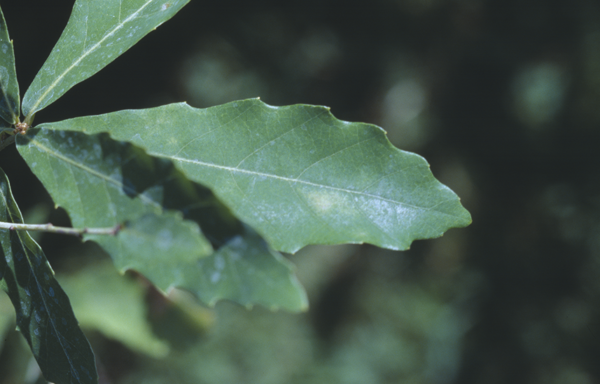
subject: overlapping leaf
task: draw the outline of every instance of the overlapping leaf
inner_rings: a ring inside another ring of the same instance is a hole
[[[56,280],[42,250],[27,232],[0,230],[0,270],[2,281],[1,286],[8,294],[15,309],[19,329],[27,341],[46,379],[53,382],[66,384],[97,383],[98,379],[95,366],[95,359],[88,342],[79,327],[70,305],[68,298]],[[21,214],[13,198],[8,181],[4,173],[0,169],[0,221],[18,223],[22,223]]]
[[[18,122],[19,110],[19,89],[16,75],[14,51],[12,41],[10,40],[4,16],[0,8],[0,118],[11,124]]]
[[[150,158],[140,149],[130,144],[113,141],[106,134],[91,136],[69,132],[54,132],[30,130],[30,134],[25,137],[19,136],[19,151],[45,186],[57,205],[64,207],[68,212],[74,227],[111,227],[125,223],[129,223],[121,232],[127,233],[130,225],[139,230],[143,227],[137,221],[144,222],[145,237],[153,240],[154,247],[139,248],[139,253],[131,252],[131,238],[124,241],[122,233],[118,236],[87,235],[88,239],[93,239],[109,252],[118,268],[122,270],[134,268],[146,273],[152,270],[152,274],[166,273],[168,265],[183,262],[187,263],[209,255],[212,251],[211,245],[203,236],[196,223],[182,219],[181,214],[163,211],[164,199],[175,199],[173,182],[177,181],[176,170],[168,161]],[[154,218],[150,224],[148,217]]]
[[[190,290],[209,304],[223,297],[248,305],[259,303],[298,312],[306,308],[305,293],[296,280],[288,263],[249,233],[244,233],[237,222],[228,223],[218,218],[229,215],[218,214],[219,206],[209,191],[190,182],[168,160],[149,157],[135,145],[113,141],[107,134],[94,135],[72,132],[31,129],[27,136],[18,136],[18,150],[47,189],[57,205],[65,207],[75,227],[109,227],[124,222],[124,227],[116,237],[104,236],[87,236],[98,242],[111,255],[118,269],[136,269],[164,291],[174,285]],[[218,257],[231,259],[227,265],[231,270],[217,272],[233,277],[211,281],[212,271],[207,266]],[[211,250],[210,243],[201,235],[196,222],[181,219],[181,213],[172,211],[177,210],[206,226],[213,242],[222,248],[209,257]],[[261,280],[247,275],[264,266],[270,270],[270,279]],[[229,257],[234,252],[247,247],[247,255],[242,258]],[[209,289],[205,281],[216,286]]]
[[[127,50],[143,37],[178,12],[189,0],[77,0],[68,23],[59,40],[24,96],[23,105],[23,115],[30,116],[52,103],[76,84],[92,76]]]
[[[48,129],[81,131],[89,133],[108,132],[116,139],[132,142],[144,148],[153,156],[171,160],[191,179],[210,187],[221,200],[242,220],[256,229],[279,251],[293,252],[308,244],[368,243],[396,250],[407,249],[413,240],[441,236],[447,228],[467,226],[470,222],[470,215],[461,205],[457,196],[433,177],[425,160],[418,155],[398,150],[389,143],[383,130],[373,125],[343,122],[333,117],[327,108],[303,105],[275,108],[253,98],[206,109],[195,109],[182,102],[153,109],[121,111],[104,115],[78,118],[44,125]]]

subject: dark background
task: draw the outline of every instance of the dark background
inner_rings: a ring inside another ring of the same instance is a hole
[[[460,383],[600,383],[600,299],[600,3],[589,0],[375,0],[361,4],[330,0],[295,2],[195,1],[99,73],[76,87],[36,117],[36,123],[132,108],[146,108],[183,100],[198,108],[255,96],[274,106],[298,103],[328,105],[338,119],[380,124],[397,147],[416,152],[427,158],[436,177],[456,191],[473,217],[473,224],[436,240],[418,242],[406,253],[389,252],[368,246],[311,248],[291,257],[311,298],[311,310],[305,315],[274,314],[259,308],[249,312],[228,303],[217,306],[215,328],[195,349],[183,351],[160,362],[133,353],[117,341],[99,338],[97,352],[108,382],[131,382]],[[66,24],[74,1],[1,1],[14,45],[20,86],[23,95]],[[24,212],[52,203],[11,147],[0,154],[0,165],[10,177],[16,198]],[[60,274],[62,249],[76,242],[47,235],[41,244]],[[64,214],[57,210],[49,214],[54,224],[69,223]],[[0,357],[9,357],[8,343]]]

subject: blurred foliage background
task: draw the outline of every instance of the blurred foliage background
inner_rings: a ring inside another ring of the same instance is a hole
[[[311,310],[304,314],[273,313],[261,308],[248,309],[224,302],[209,310],[178,290],[165,299],[139,275],[118,276],[98,247],[48,233],[38,238],[69,295],[96,352],[102,383],[434,383],[600,383],[600,178],[600,3],[590,0],[376,0],[361,3],[327,0],[294,2],[193,0],[183,11],[92,78],[37,115],[37,123],[131,108],[146,108],[184,100],[198,108],[255,96],[272,105],[302,103],[328,105],[339,119],[374,123],[385,128],[395,146],[424,155],[436,176],[458,193],[474,218],[468,229],[452,230],[441,239],[416,242],[409,252],[392,252],[368,246],[310,247],[290,257],[310,295]],[[74,1],[57,2],[22,0],[1,2],[14,44],[22,94],[37,73],[67,21]],[[29,222],[69,223],[65,213],[56,209],[39,183],[31,176],[12,147],[0,152],[0,164],[10,179],[17,199]],[[9,302],[1,295],[0,306],[0,380],[2,384],[42,382],[14,325]]]

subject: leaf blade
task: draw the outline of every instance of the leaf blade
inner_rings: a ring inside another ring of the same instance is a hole
[[[98,383],[98,377],[95,366],[95,357],[88,342],[79,327],[68,298],[54,277],[54,274],[38,244],[25,231],[0,231],[0,242],[1,246],[0,269],[3,273],[3,281],[2,288],[8,293],[17,314],[17,324],[21,332],[26,339],[46,379],[50,381],[62,383]],[[12,196],[9,184],[4,172],[0,169],[0,196],[3,207],[0,211],[0,221],[22,223],[22,216]]]
[[[19,89],[16,74],[14,51],[13,43],[9,37],[7,26],[2,10],[0,8],[0,94],[0,117],[10,124],[14,124],[18,122],[19,112]]]
[[[190,0],[103,0],[102,2],[90,0],[77,0],[67,25],[55,47],[25,94],[23,102],[23,114],[29,117],[53,102],[78,83],[92,76],[119,56],[150,32],[176,14]]]
[[[292,253],[309,244],[369,243],[394,250],[407,249],[413,240],[438,237],[449,228],[467,226],[471,221],[470,215],[460,204],[458,197],[448,188],[435,180],[426,161],[420,156],[399,150],[390,144],[381,128],[366,124],[344,122],[336,119],[327,108],[303,105],[284,107],[271,107],[254,98],[205,109],[195,109],[183,103],[143,110],[131,110],[74,119],[43,125],[49,129],[83,131],[88,133],[109,132],[115,139],[133,142],[145,149],[153,156],[171,160],[189,178],[209,187],[243,221],[251,225],[277,250]]]

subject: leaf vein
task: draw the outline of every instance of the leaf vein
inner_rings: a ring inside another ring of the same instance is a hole
[[[219,169],[233,173],[240,173],[258,177],[262,177],[280,180],[286,182],[290,182],[337,191],[360,196],[379,199],[391,203],[413,208],[418,210],[420,209],[429,211],[433,208],[429,207],[422,207],[384,197],[382,196],[349,189],[314,183],[306,180],[300,180],[293,178],[249,170],[220,165],[184,158],[149,152],[150,155],[153,156],[167,159],[181,163],[189,163],[205,167]],[[441,214],[454,217],[455,216],[444,212],[438,212]]]

